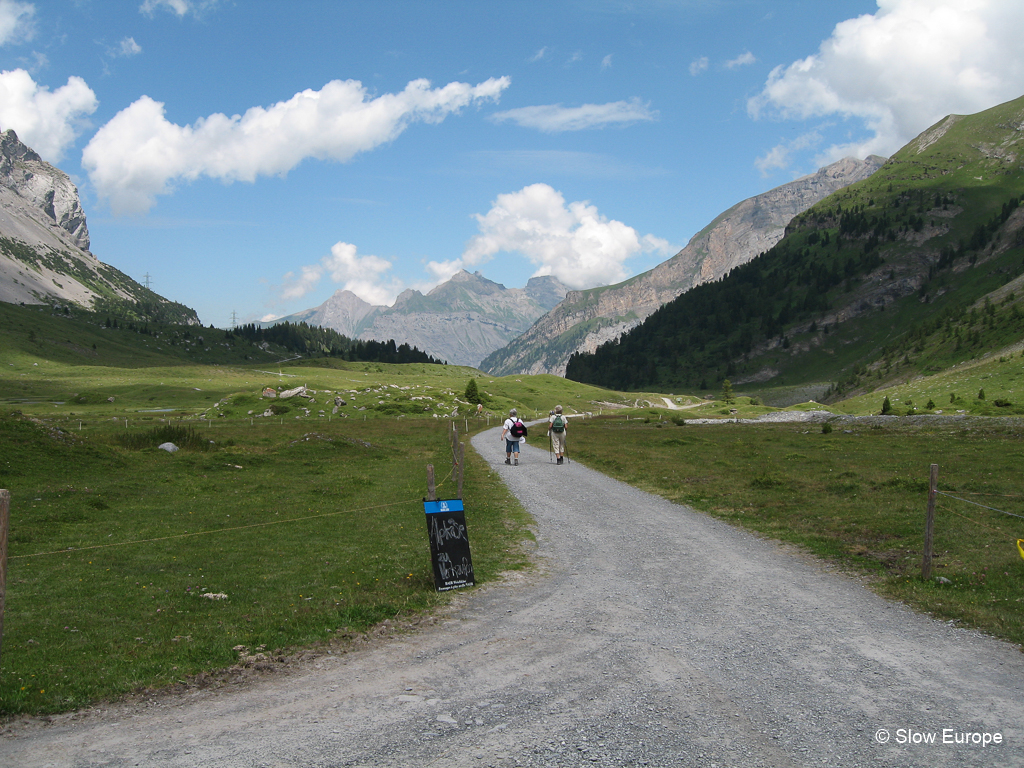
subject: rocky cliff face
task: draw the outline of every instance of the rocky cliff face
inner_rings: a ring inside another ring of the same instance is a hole
[[[27,204],[38,209],[57,227],[64,231],[61,236],[83,251],[89,251],[90,243],[85,214],[81,207],[77,189],[65,173],[47,163],[35,152],[20,141],[13,130],[8,130],[0,134],[0,184],[12,192]]]
[[[145,301],[147,316],[173,322],[196,324],[200,321],[193,310],[159,297],[113,267],[102,263],[89,251],[90,239],[85,215],[75,186],[64,172],[41,159],[39,155],[20,141],[12,129],[0,134],[0,302],[32,304],[66,302],[94,310],[101,301],[108,310],[114,303],[127,314],[132,314],[131,307]]]
[[[398,344],[407,343],[449,363],[477,367],[484,357],[523,333],[530,325],[560,302],[566,296],[566,288],[552,277],[532,278],[524,289],[509,289],[480,275],[462,271],[426,294],[413,290],[403,291],[392,307],[372,306],[348,291],[339,291],[319,307],[282,318],[278,321],[303,322],[332,329],[352,338],[380,340],[394,339]]]
[[[638,324],[660,307],[696,285],[715,280],[771,248],[783,237],[786,226],[795,216],[839,189],[866,178],[883,166],[884,158],[873,156],[863,161],[847,157],[812,174],[741,202],[721,214],[691,240],[678,254],[650,271],[618,285],[568,293],[564,301],[542,318],[522,336],[487,357],[481,364],[482,369],[495,375],[550,373],[563,376],[569,357],[576,351],[593,352],[599,345],[616,338]]]

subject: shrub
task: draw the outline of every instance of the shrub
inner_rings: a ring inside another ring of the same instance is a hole
[[[785,481],[773,475],[766,472],[762,472],[751,480],[750,484],[752,488],[765,490],[779,487],[785,485]]]
[[[825,422],[822,426],[821,430],[822,434],[829,434],[833,432],[833,427],[829,422]]]
[[[155,448],[164,443],[170,442],[176,445],[180,450],[207,451],[211,449],[212,443],[197,432],[193,426],[164,425],[139,433],[129,433],[118,436],[118,441],[125,447],[131,450],[141,450],[149,448]]]
[[[889,398],[886,396],[883,401],[881,412],[882,415],[889,415],[892,411],[892,407]]]

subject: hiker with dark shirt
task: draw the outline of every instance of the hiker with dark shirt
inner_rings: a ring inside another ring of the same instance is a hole
[[[506,464],[512,464],[512,454],[515,454],[514,462],[517,466],[519,462],[520,446],[520,438],[524,438],[527,434],[527,428],[518,417],[516,408],[512,408],[509,413],[509,417],[505,420],[501,434],[500,439],[504,439],[506,443]]]

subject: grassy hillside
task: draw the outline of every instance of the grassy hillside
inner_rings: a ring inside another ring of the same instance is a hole
[[[944,121],[907,146],[872,177],[831,196],[796,218],[778,246],[717,282],[693,289],[666,306],[619,341],[571,360],[567,375],[576,380],[622,389],[714,389],[726,378],[753,390],[823,382],[833,398],[860,387],[874,387],[973,358],[980,350],[1020,340],[1021,293],[1001,289],[1024,273],[1024,166],[1020,157],[1024,141],[1016,127],[1024,120],[1024,98],[976,115]],[[985,296],[996,309],[969,313]],[[930,356],[908,353],[922,341]],[[900,364],[897,378],[887,379]]]

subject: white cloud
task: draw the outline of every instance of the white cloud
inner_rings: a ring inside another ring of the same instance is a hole
[[[395,139],[413,122],[440,123],[447,116],[472,103],[490,99],[496,100],[511,81],[505,77],[490,79],[475,86],[457,82],[435,89],[424,79],[411,81],[402,92],[370,98],[360,81],[330,81],[319,91],[307,90],[267,108],[253,106],[243,115],[214,114],[182,127],[166,120],[163,105],[145,95],[116,115],[96,133],[83,152],[82,164],[101,198],[107,199],[115,213],[144,212],[154,205],[156,195],[168,193],[176,180],[193,180],[203,176],[229,181],[253,181],[259,176],[284,175],[307,157],[343,161]]]
[[[120,43],[115,54],[125,57],[133,56],[141,53],[142,49],[132,37],[125,37]]]
[[[324,257],[318,264],[301,267],[298,274],[291,272],[286,273],[278,290],[282,300],[289,301],[301,298],[315,289],[325,275],[344,290],[348,290],[369,303],[377,305],[391,305],[404,286],[397,279],[385,280],[385,274],[393,267],[390,261],[374,255],[358,255],[356,245],[340,241],[331,248],[331,254]]]
[[[611,67],[612,65],[613,54],[607,54],[602,60],[601,69],[606,69]]]
[[[566,205],[564,197],[549,185],[538,183],[526,187],[518,192],[499,195],[488,214],[475,216],[480,232],[470,240],[461,258],[450,262],[432,262],[428,267],[436,277],[450,276],[459,269],[484,263],[500,252],[520,253],[538,267],[534,276],[552,275],[571,288],[585,288],[619,282],[629,275],[624,263],[630,258],[644,252],[659,252],[667,257],[674,251],[667,242],[649,235],[642,237],[631,227],[600,215],[596,207],[587,202],[573,202]]]
[[[0,128],[15,130],[21,140],[52,164],[60,161],[66,148],[73,143],[86,117],[97,109],[98,102],[94,93],[80,77],[69,77],[67,84],[51,92],[47,87],[38,85],[24,69],[0,72]]]
[[[839,23],[817,53],[772,71],[761,93],[748,101],[748,112],[755,119],[765,113],[788,121],[835,115],[863,124],[867,137],[827,149],[817,159],[820,164],[847,155],[863,157],[869,154],[889,155],[948,113],[970,114],[1020,96],[1024,77],[1024,47],[1021,43],[1021,31],[1024,27],[1024,4],[1017,0],[878,0],[879,11]]]
[[[703,56],[690,63],[689,67],[690,76],[696,76],[707,70],[711,64],[707,56]]]
[[[510,120],[523,127],[534,128],[547,133],[553,133],[598,128],[614,125],[622,126],[640,121],[650,121],[658,119],[658,112],[635,98],[628,101],[621,101],[604,104],[586,104],[579,107],[570,108],[564,107],[560,104],[525,107],[495,113],[490,118],[496,122]]]
[[[18,2],[14,0],[0,0],[0,45],[16,42],[31,40],[34,35],[34,24],[35,6],[30,3]]]
[[[219,0],[145,0],[139,8],[141,13],[151,16],[158,10],[163,9],[175,14],[180,18],[191,12],[197,16],[218,4]]]
[[[751,52],[747,51],[739,56],[735,59],[724,62],[727,69],[734,69],[755,63],[757,59]]]
[[[549,48],[545,47],[541,47],[533,56],[528,59],[529,62],[536,62],[544,59],[547,56]]]
[[[818,146],[822,140],[822,136],[817,130],[801,135],[790,141],[782,143],[776,146],[763,156],[755,160],[755,165],[763,176],[768,176],[773,171],[787,168],[790,164],[790,158],[793,152]]]

